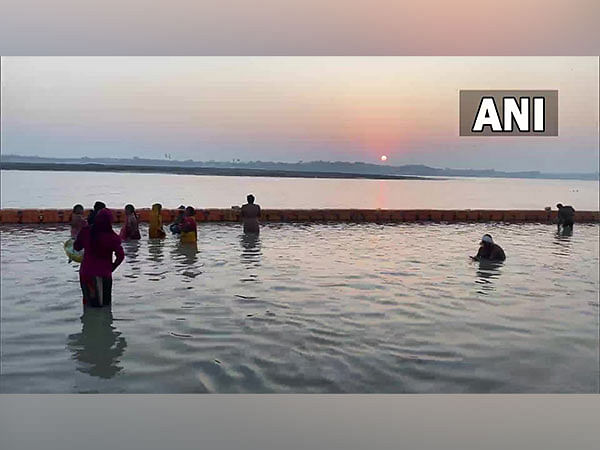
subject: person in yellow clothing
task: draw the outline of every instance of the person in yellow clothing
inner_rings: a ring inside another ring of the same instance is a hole
[[[189,205],[185,210],[185,216],[181,224],[181,234],[180,241],[183,243],[197,243],[197,225],[195,219],[195,209]]]
[[[166,234],[163,228],[161,211],[162,209],[162,205],[158,203],[153,204],[150,216],[149,237],[152,238],[165,238]]]

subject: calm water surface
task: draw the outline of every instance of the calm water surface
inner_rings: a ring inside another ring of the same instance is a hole
[[[175,239],[148,240],[146,227],[141,242],[125,244],[126,261],[114,274],[113,309],[82,311],[77,265],[68,263],[61,244],[69,236],[67,227],[1,227],[1,392],[128,392],[133,393],[264,392],[286,393],[387,392],[450,393],[461,392],[597,392],[599,388],[598,321],[598,225],[576,225],[574,236],[559,236],[551,225],[379,225],[373,224],[267,225],[258,239],[244,237],[236,224],[207,224],[200,227],[198,252],[180,246]],[[475,252],[482,233],[491,232],[509,255],[506,263],[494,266],[470,262],[466,256]]]
[[[6,208],[70,208],[79,202],[90,208],[96,200],[101,200],[111,207],[123,208],[126,203],[132,203],[138,207],[149,207],[158,201],[166,207],[175,208],[181,204],[190,204],[198,208],[221,207],[244,204],[246,193],[254,193],[263,208],[367,208],[414,209],[423,208],[446,209],[541,209],[558,203],[569,204],[580,210],[598,210],[599,186],[597,181],[516,179],[460,178],[421,180],[386,180],[204,176],[161,174],[90,173],[83,172],[1,171],[1,207]]]

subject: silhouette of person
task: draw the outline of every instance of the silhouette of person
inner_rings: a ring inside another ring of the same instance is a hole
[[[497,261],[504,261],[506,258],[505,254],[502,248],[497,244],[493,240],[492,236],[489,234],[485,234],[482,238],[478,252],[476,256],[471,256],[472,260],[482,261],[480,260]]]
[[[572,233],[574,222],[574,215],[575,211],[573,207],[568,205],[564,206],[560,203],[557,204],[558,213],[558,217],[557,226],[559,232],[562,226],[563,231],[566,230],[570,230]]]
[[[260,229],[259,222],[258,220],[261,216],[261,209],[259,205],[254,203],[255,198],[251,193],[247,197],[247,204],[244,204],[241,208],[241,216],[243,224],[243,229],[244,233],[259,233]]]

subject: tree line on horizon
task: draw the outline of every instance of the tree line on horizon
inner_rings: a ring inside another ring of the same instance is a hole
[[[331,172],[361,174],[388,175],[443,176],[492,177],[545,178],[561,178],[598,179],[599,173],[543,173],[539,171],[519,171],[515,172],[499,171],[492,169],[467,169],[437,168],[419,164],[409,164],[397,166],[361,162],[329,161],[318,160],[314,161],[283,162],[265,161],[243,161],[236,159],[229,161],[196,161],[191,159],[183,160],[172,159],[171,154],[165,154],[165,159],[158,159],[134,157],[130,158],[93,158],[84,156],[79,158],[65,158],[13,155],[0,155],[0,161],[7,163],[36,163],[57,164],[61,163],[82,164],[111,164],[141,166],[185,167],[194,168],[238,168],[316,172]]]

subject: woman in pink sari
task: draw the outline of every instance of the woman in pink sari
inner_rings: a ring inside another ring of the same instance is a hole
[[[120,237],[122,241],[127,240],[138,240],[142,238],[139,231],[139,219],[133,205],[129,204],[125,206],[125,215],[126,213],[125,221],[122,228],[120,232]]]
[[[93,225],[83,227],[73,245],[74,249],[78,251],[84,249],[84,254],[80,269],[80,284],[83,295],[83,304],[96,307],[111,305],[112,299],[112,273],[121,263],[124,259],[124,253],[119,236],[112,230],[112,212],[106,208],[100,210],[95,217]],[[116,256],[114,263],[112,257],[114,252]]]

